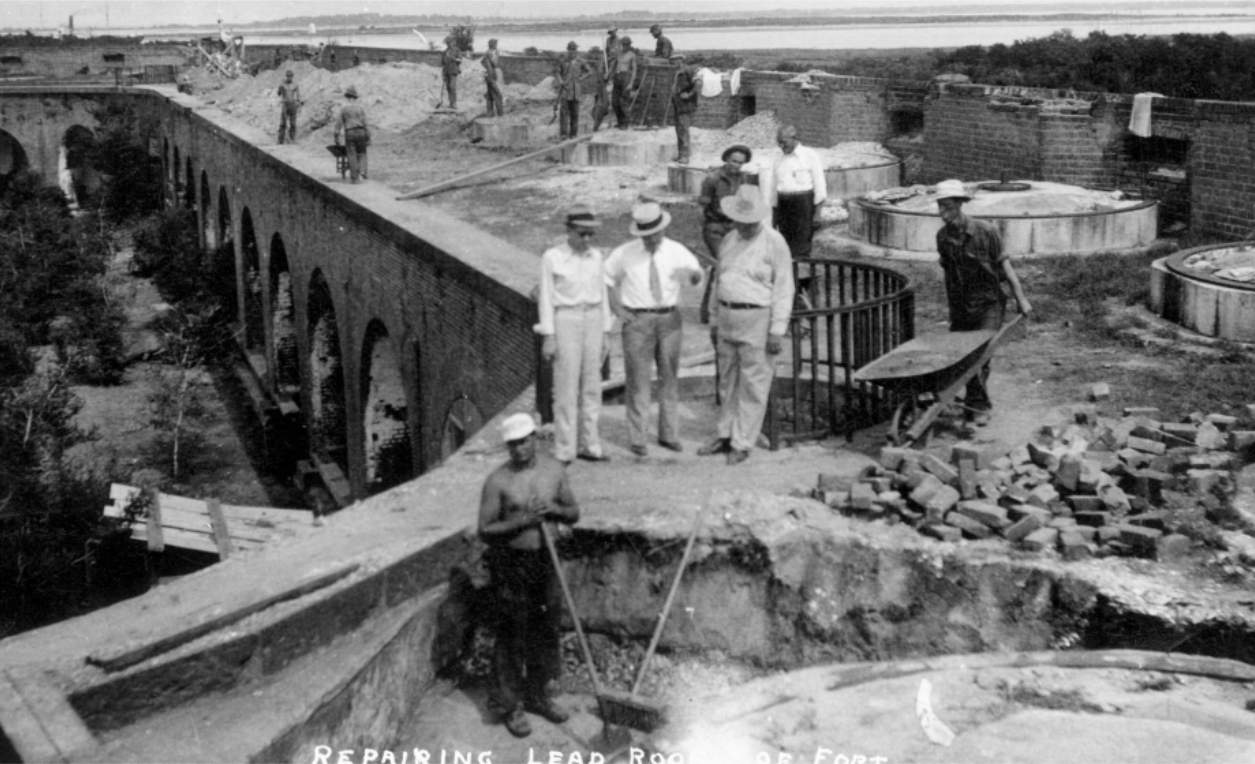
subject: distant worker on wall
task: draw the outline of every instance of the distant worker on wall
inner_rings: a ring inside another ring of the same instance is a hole
[[[340,145],[341,134],[344,134],[344,143],[350,175],[350,182],[355,184],[368,177],[367,148],[371,140],[364,108],[357,102],[358,94],[355,87],[351,85],[344,92],[346,103],[342,106],[336,122],[334,137],[335,144]]]
[[[447,47],[442,55],[441,64],[443,85],[449,99],[448,109],[457,109],[457,80],[461,70],[461,53],[456,44],[455,38],[451,35],[445,39]]]
[[[677,66],[672,93],[672,104],[675,116],[675,127],[677,143],[677,156],[672,160],[683,164],[689,162],[691,155],[690,130],[694,114],[697,110],[701,81],[696,67],[685,63],[685,58],[682,54],[672,55],[672,62]]]
[[[1009,259],[1003,250],[1000,234],[990,223],[966,216],[961,206],[972,198],[959,180],[944,180],[936,186],[936,198],[944,226],[936,233],[936,242],[944,275],[951,331],[997,330],[1002,326],[1005,310],[1004,283],[1008,286],[1021,314],[1028,315],[1032,309]],[[986,387],[991,365],[987,364],[967,384],[965,399],[966,417],[977,425],[987,424],[993,406]]]
[[[598,79],[598,86],[595,93],[592,111],[593,127],[593,132],[597,132],[600,128],[602,122],[609,113],[611,98],[610,91],[614,78],[614,74],[617,64],[617,58],[620,47],[617,27],[613,27],[608,30],[603,51],[600,70],[594,66],[593,70]]]
[[[485,70],[485,97],[487,104],[487,117],[504,116],[504,102],[502,88],[503,74],[500,67],[500,54],[497,48],[497,39],[493,38],[488,41],[488,50],[480,60]]]
[[[520,413],[505,418],[499,430],[509,452],[509,461],[492,472],[483,485],[477,532],[488,547],[483,558],[489,571],[495,611],[488,619],[494,626],[493,680],[489,690],[488,709],[499,717],[513,736],[525,737],[532,732],[525,709],[560,725],[570,716],[547,695],[546,687],[561,676],[560,629],[561,607],[554,564],[548,556],[540,526],[544,521],[573,524],[579,520],[579,508],[568,483],[566,469],[554,459],[537,452],[534,422],[530,414]]]
[[[736,195],[724,197],[720,203],[723,213],[734,221],[735,230],[723,239],[715,278],[716,282],[711,337],[716,347],[721,402],[715,440],[698,450],[699,455],[726,453],[729,466],[745,461],[756,444],[763,424],[773,382],[775,357],[782,352],[794,296],[793,270],[789,248],[780,233],[762,224],[772,213],[758,190],[746,185]]]
[[[299,109],[303,102],[301,99],[299,86],[294,81],[294,74],[293,70],[286,70],[284,82],[280,84],[278,91],[281,101],[281,113],[278,142],[282,145],[285,141],[293,144],[296,140],[296,126]]]
[[[622,131],[630,128],[629,101],[635,92],[637,73],[637,56],[632,49],[632,43],[631,38],[626,36],[620,39],[620,49],[615,64],[615,72],[613,82],[613,107],[616,118],[616,127]]]
[[[542,355],[553,362],[553,407],[555,438],[554,457],[568,464],[575,458],[596,462],[609,461],[601,446],[598,424],[602,396],[600,370],[609,345],[608,335],[613,323],[603,268],[604,256],[591,242],[601,224],[587,206],[580,204],[571,208],[566,217],[567,241],[547,250],[542,256],[538,301],[539,321],[534,330],[543,337]]]
[[[581,92],[581,83],[593,73],[584,59],[578,55],[578,44],[572,41],[567,44],[567,56],[559,62],[558,69],[559,91],[559,115],[560,137],[564,139],[578,137],[578,127]]]
[[[737,144],[726,149],[721,156],[724,165],[709,172],[703,179],[697,202],[703,213],[702,237],[706,247],[717,266],[720,248],[725,237],[733,228],[733,220],[723,212],[721,202],[723,198],[735,195],[744,183],[741,167],[752,159],[752,151],[748,146]],[[700,320],[702,324],[710,323],[709,307],[714,282],[712,277],[707,283],[700,311]]]
[[[816,209],[827,197],[826,182],[822,162],[814,150],[800,144],[795,126],[785,125],[778,130],[777,143],[783,153],[775,161],[764,184],[764,192],[768,203],[773,209],[774,226],[784,237],[794,258],[809,258],[811,254]],[[813,304],[811,278],[798,278],[797,285],[799,296]]]
[[[650,34],[656,39],[656,46],[654,56],[659,58],[670,59],[674,54],[674,48],[670,40],[662,34],[662,29],[660,25],[655,24],[650,27]]]

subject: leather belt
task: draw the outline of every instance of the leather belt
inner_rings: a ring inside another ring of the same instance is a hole
[[[766,309],[767,306],[747,303],[720,301],[718,302],[723,306],[735,310]]]
[[[650,308],[629,308],[627,309],[634,313],[643,313],[662,314],[671,312],[675,310],[675,306],[670,307]]]

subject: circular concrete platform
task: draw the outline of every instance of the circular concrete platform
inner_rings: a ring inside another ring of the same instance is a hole
[[[1074,186],[1033,181],[1030,190],[1019,192],[977,192],[964,209],[970,216],[991,222],[1001,233],[1005,251],[1012,255],[1070,253],[1087,253],[1145,246],[1155,239],[1157,232],[1157,202],[1118,200]],[[856,238],[878,246],[911,251],[936,251],[935,236],[942,225],[934,195],[930,193],[907,198],[896,205],[857,199],[850,203],[849,232]]]
[[[853,167],[825,167],[824,171],[829,198],[850,199],[869,192],[890,188],[900,184],[902,163],[900,159],[892,158],[875,164]],[[671,192],[695,195],[699,193],[702,180],[709,171],[717,168],[719,164],[705,165],[672,163],[668,167],[668,185]],[[757,174],[751,174],[752,181],[757,183]]]
[[[1198,256],[1237,250],[1241,244],[1224,244],[1194,248],[1157,260],[1152,264],[1150,308],[1155,314],[1204,335],[1237,342],[1255,342],[1255,283],[1247,283],[1221,278],[1189,266]]]

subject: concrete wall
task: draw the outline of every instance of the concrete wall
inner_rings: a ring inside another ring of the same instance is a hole
[[[12,46],[0,51],[0,76],[34,76],[64,78],[87,75],[92,76],[111,75],[116,69],[139,70],[146,66],[183,66],[194,59],[187,46],[174,44],[146,44],[142,45],[80,45],[61,47],[24,47]]]
[[[441,63],[442,50],[433,51],[413,49],[365,47],[346,45],[329,45],[324,48],[322,57],[314,62],[318,66],[336,71],[352,67],[353,56],[358,55],[359,63],[371,63],[405,61],[439,67]],[[535,85],[555,73],[553,59],[542,56],[501,55],[501,63],[506,83],[519,83]],[[246,48],[246,60],[268,66],[275,66],[275,52],[277,48],[281,57],[287,56],[291,46],[251,45]],[[484,50],[478,50],[468,59],[463,60],[463,70],[483,70],[479,60]]]

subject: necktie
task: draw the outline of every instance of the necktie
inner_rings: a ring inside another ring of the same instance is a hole
[[[650,290],[654,303],[654,307],[662,307],[663,295],[661,279],[657,263],[656,255],[651,255],[650,260]]]

